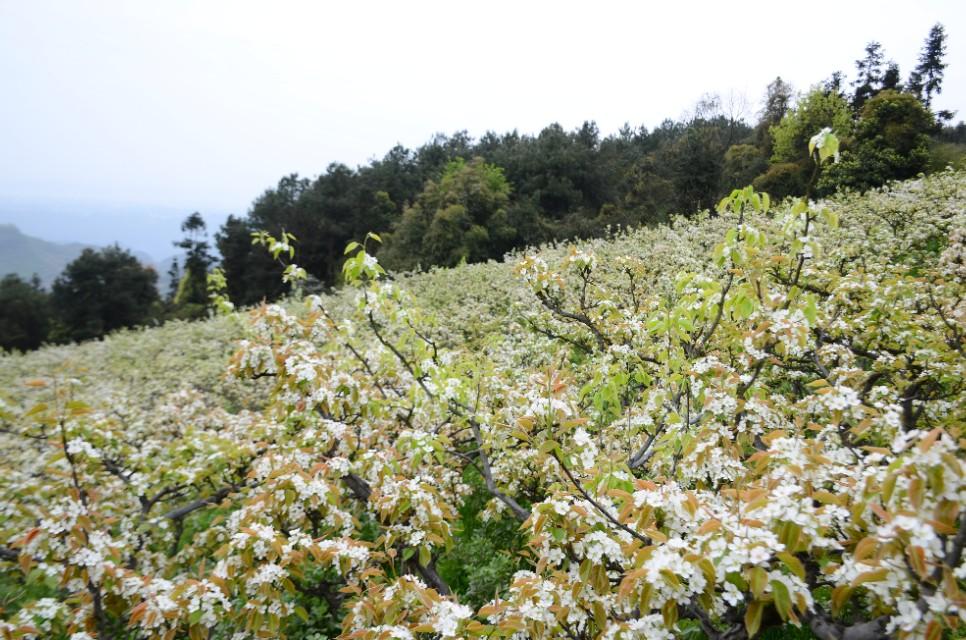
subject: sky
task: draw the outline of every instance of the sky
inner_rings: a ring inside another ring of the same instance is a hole
[[[382,155],[397,143],[416,148],[437,132],[467,131],[475,138],[489,130],[534,133],[553,121],[569,129],[594,119],[603,134],[616,132],[624,122],[651,127],[687,112],[703,94],[715,92],[746,104],[753,118],[767,84],[778,75],[802,91],[840,69],[850,75],[867,42],[877,39],[906,78],[932,25],[942,21],[948,34],[946,85],[933,107],[959,111],[966,118],[966,3],[949,1],[809,2],[563,2],[489,0],[485,2],[260,1],[108,1],[0,0],[0,219],[46,239],[104,244],[115,240],[160,258],[170,255],[180,220],[196,209],[216,228],[228,213],[245,214],[253,199],[289,172],[314,177],[333,161],[355,166]]]

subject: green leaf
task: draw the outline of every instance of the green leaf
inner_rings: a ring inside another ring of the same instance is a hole
[[[759,601],[754,601],[747,607],[744,618],[745,624],[749,637],[753,637],[757,633],[760,628],[762,619],[762,615],[764,607],[763,603]]]
[[[754,567],[750,570],[749,581],[750,589],[753,595],[757,598],[763,594],[765,585],[767,584],[767,572],[761,567]]]
[[[770,583],[774,600],[775,607],[783,621],[787,621],[791,613],[791,601],[789,592],[787,586],[782,582],[778,580],[772,580]]]
[[[47,410],[47,404],[41,403],[32,407],[28,412],[24,414],[24,417],[30,417],[43,412]]]
[[[790,571],[803,580],[805,579],[805,571],[801,562],[793,555],[787,552],[782,552],[777,554],[777,556]]]
[[[805,306],[802,308],[802,312],[812,327],[817,323],[817,315],[818,311],[815,298],[814,296],[808,296]]]

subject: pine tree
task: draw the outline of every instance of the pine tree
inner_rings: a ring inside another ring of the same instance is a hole
[[[841,71],[835,71],[823,84],[823,89],[826,94],[836,94],[843,98],[844,96],[843,89],[844,75]]]
[[[181,277],[181,272],[179,262],[177,257],[174,257],[167,273],[168,277],[168,284],[167,301],[172,302],[176,296]]]
[[[771,155],[773,142],[769,131],[771,127],[779,123],[791,108],[794,95],[794,88],[779,76],[767,86],[762,108],[759,114],[759,120],[755,130],[755,142],[761,153],[766,158]]]
[[[890,61],[887,66],[886,70],[882,77],[881,90],[890,90],[902,91],[900,71],[897,63]]]
[[[207,273],[216,260],[210,253],[206,225],[201,215],[197,211],[188,216],[180,226],[185,235],[181,241],[175,242],[175,246],[185,250],[182,274],[173,302],[176,306],[181,307],[181,315],[188,317],[201,317],[208,303],[207,286]]]
[[[776,124],[781,120],[791,107],[793,95],[793,88],[779,76],[767,86],[764,104],[761,114],[761,120],[767,122],[768,125]]]
[[[944,69],[948,66],[943,61],[946,51],[946,35],[943,25],[938,23],[932,27],[926,40],[919,58],[919,62],[911,74],[908,83],[908,90],[919,98],[927,108],[931,106],[932,95],[941,94]]]
[[[854,91],[852,102],[853,108],[857,110],[869,99],[878,93],[882,88],[883,74],[882,70],[883,54],[880,43],[873,41],[868,44],[865,49],[866,54],[865,58],[856,60],[857,77],[853,83]]]

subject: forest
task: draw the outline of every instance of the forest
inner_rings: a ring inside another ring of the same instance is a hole
[[[933,98],[943,90],[947,34],[938,23],[925,38],[918,63],[905,80],[878,42],[869,43],[855,65],[854,79],[847,87],[841,71],[801,94],[778,77],[766,88],[756,122],[747,122],[748,105],[733,97],[705,96],[682,119],[665,121],[652,130],[626,125],[618,132],[604,137],[592,121],[570,132],[555,123],[536,134],[487,133],[475,141],[465,132],[437,136],[415,150],[397,146],[378,159],[354,169],[334,162],[314,180],[290,174],[255,199],[247,215],[233,216],[210,236],[202,214],[188,215],[181,226],[180,258],[170,272],[171,290],[157,291],[157,276],[120,247],[87,252],[67,268],[48,293],[37,283],[10,274],[0,281],[0,349],[32,349],[44,343],[93,339],[121,327],[154,324],[171,318],[205,318],[213,307],[207,291],[207,275],[216,268],[225,276],[228,298],[240,307],[277,299],[286,292],[279,264],[252,243],[252,233],[290,234],[296,238],[297,261],[312,277],[305,290],[318,292],[341,284],[342,252],[347,243],[375,231],[384,241],[376,255],[394,272],[500,259],[508,251],[555,241],[602,236],[615,229],[664,223],[673,215],[709,210],[733,189],[750,184],[776,199],[803,194],[812,170],[806,142],[817,130],[831,126],[841,141],[841,159],[812,189],[816,197],[847,189],[862,192],[886,183],[961,165],[966,154],[966,124],[952,125],[953,113],[931,110]]]

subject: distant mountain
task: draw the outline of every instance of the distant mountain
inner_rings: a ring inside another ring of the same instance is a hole
[[[14,224],[0,224],[0,277],[9,273],[14,273],[28,279],[37,274],[45,287],[49,287],[56,278],[70,262],[77,258],[85,248],[98,248],[92,245],[80,243],[55,243],[24,234]],[[135,251],[131,252],[144,264],[154,267],[159,273],[159,290],[162,290],[160,280],[166,280],[166,270],[170,265],[170,259],[157,267],[153,258],[146,253]]]
[[[61,244],[47,241],[23,234],[17,227],[11,224],[0,224],[0,275],[15,273],[25,278],[30,278],[33,274],[37,274],[45,286],[49,286],[67,264],[77,258],[84,249],[92,246],[80,243]]]

